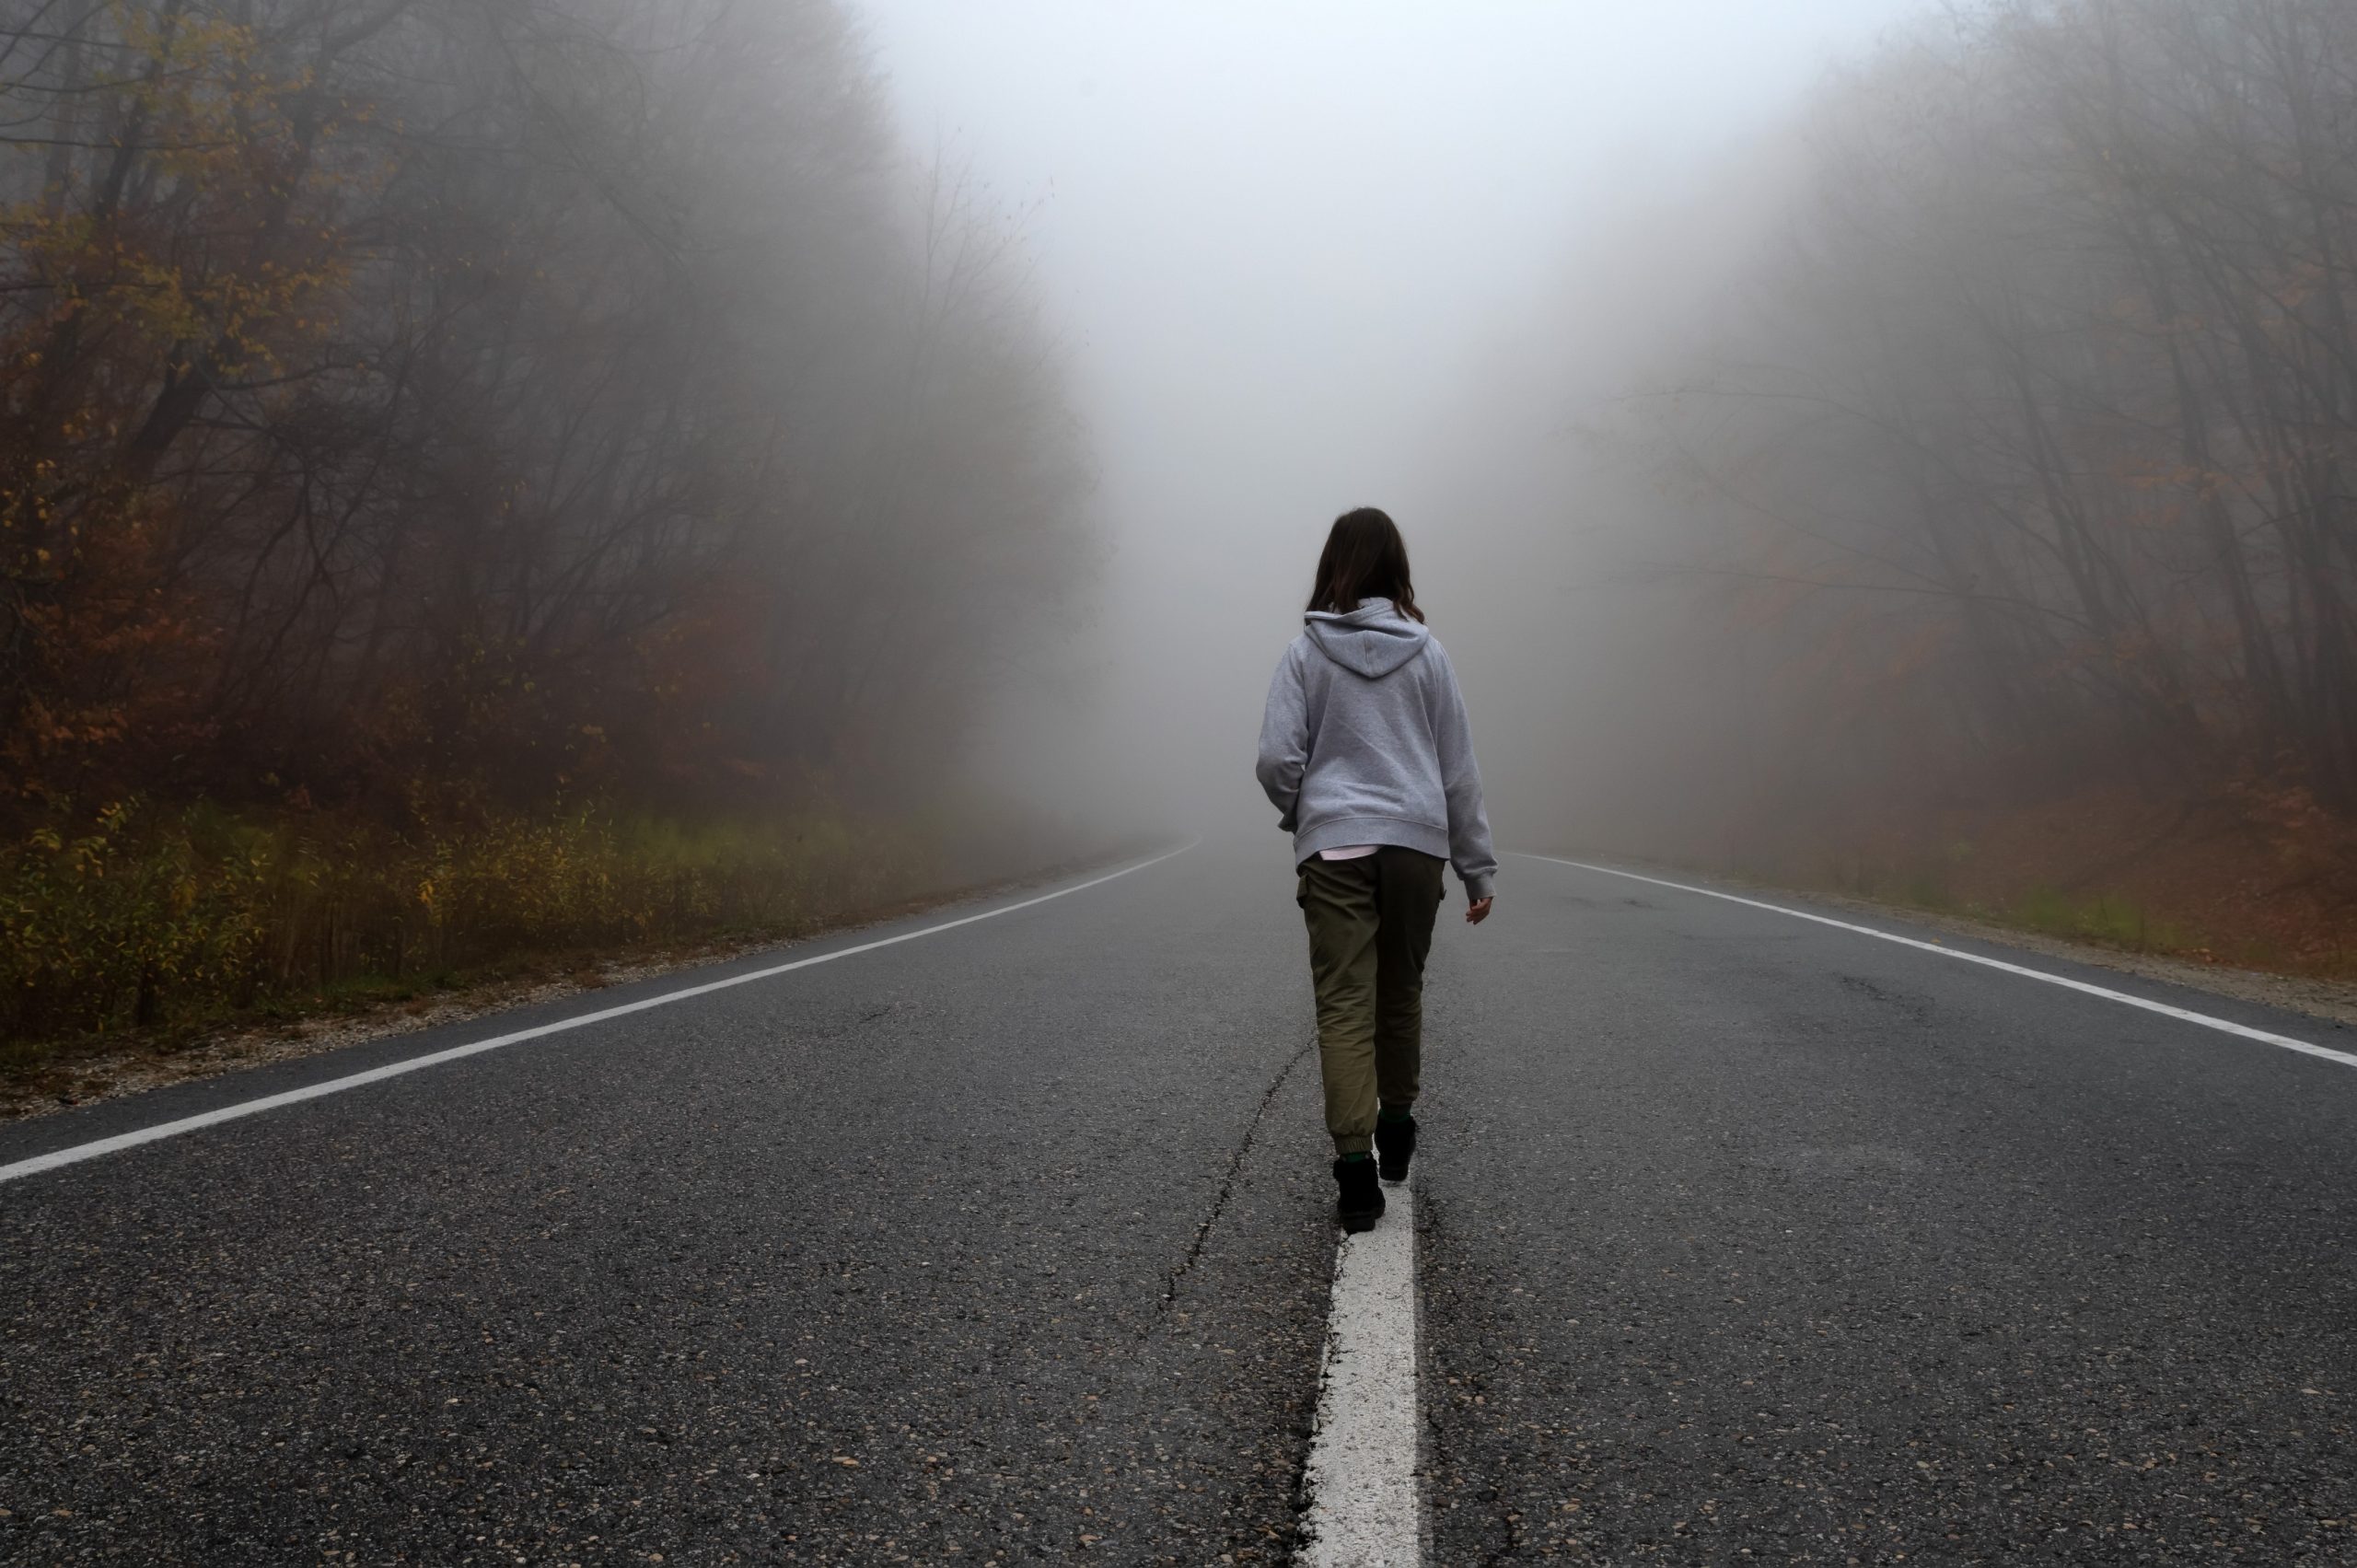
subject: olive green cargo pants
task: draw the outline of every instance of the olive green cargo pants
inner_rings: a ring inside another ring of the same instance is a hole
[[[1327,1123],[1338,1155],[1363,1154],[1370,1149],[1379,1104],[1401,1111],[1411,1106],[1419,1091],[1422,975],[1443,889],[1443,860],[1411,849],[1385,845],[1374,854],[1339,862],[1312,858],[1299,866],[1297,901],[1306,913],[1316,1004]]]

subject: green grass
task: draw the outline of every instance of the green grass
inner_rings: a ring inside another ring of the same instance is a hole
[[[1954,912],[1957,907],[1957,901],[1948,889],[1944,880],[1935,874],[1918,874],[1908,880],[1902,895],[1904,901],[1916,907],[1941,912]]]
[[[1933,861],[1906,867],[1874,867],[1862,861],[1830,863],[1830,875],[1820,873],[1821,881],[1841,891],[1923,911],[1982,920],[1994,924],[2137,951],[2207,954],[2208,949],[2182,927],[2153,916],[2139,901],[2116,892],[2074,894],[2050,885],[2038,887],[1994,907],[1956,893],[1949,881],[1949,866]],[[1946,861],[1958,865],[1971,857],[1970,846],[1958,844],[1947,851]]]
[[[2004,922],[2046,934],[2142,951],[2183,951],[2195,946],[2183,932],[2168,923],[2153,919],[2139,902],[2113,893],[2077,897],[2049,887],[2035,888],[2000,913]]]

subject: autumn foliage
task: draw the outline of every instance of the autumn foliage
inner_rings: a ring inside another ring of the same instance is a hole
[[[0,42],[0,811],[21,894],[88,844],[189,861],[188,899],[236,904],[237,854],[183,828],[190,809],[226,812],[251,831],[407,847],[563,820],[807,812],[849,791],[888,807],[932,799],[954,768],[986,682],[1051,639],[1091,557],[1081,509],[1086,470],[1006,226],[951,175],[909,168],[888,135],[875,85],[840,13],[818,0],[65,0],[7,9]],[[150,1010],[154,979],[111,987],[98,1019]],[[18,990],[51,985],[20,951]]]
[[[1708,347],[1669,376],[1633,424],[1668,485],[1646,548],[1700,610],[1687,674],[1722,693],[1704,739],[1721,853],[1735,843],[1812,843],[1831,857],[1903,839],[1930,865],[1976,839],[2031,841],[2007,825],[2064,799],[2142,801],[2096,817],[2084,857],[2057,848],[2054,875],[2104,877],[2103,858],[2175,853],[2167,832],[2104,829],[2128,816],[2190,825],[2233,819],[2250,852],[2223,880],[2261,877],[2277,838],[2260,820],[2301,817],[2313,854],[2277,879],[2356,934],[2357,882],[2332,859],[2357,811],[2357,11],[2340,0],[2005,0],[1944,15],[1824,88],[1780,172],[1782,208],[1731,285]]]

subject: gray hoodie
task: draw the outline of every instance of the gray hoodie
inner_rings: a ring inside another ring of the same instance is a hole
[[[1260,740],[1257,777],[1294,837],[1296,864],[1330,848],[1371,843],[1404,846],[1451,860],[1470,900],[1490,896],[1496,868],[1465,707],[1446,653],[1422,624],[1401,615],[1388,599],[1364,599],[1348,615],[1311,611],[1304,633],[1290,644],[1272,679]]]

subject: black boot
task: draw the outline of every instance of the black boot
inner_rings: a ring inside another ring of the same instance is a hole
[[[1380,1177],[1386,1182],[1405,1181],[1416,1144],[1417,1124],[1411,1116],[1394,1120],[1379,1120],[1374,1134]]]
[[[1374,1158],[1337,1158],[1332,1170],[1339,1188],[1336,1216],[1345,1233],[1370,1231],[1386,1208]]]

